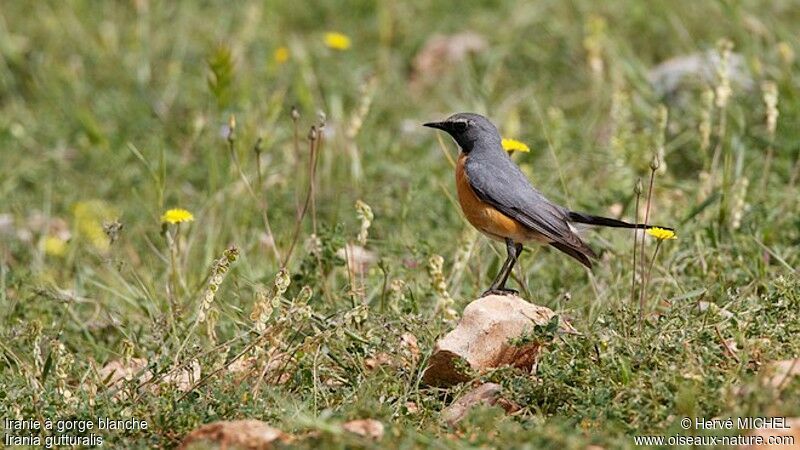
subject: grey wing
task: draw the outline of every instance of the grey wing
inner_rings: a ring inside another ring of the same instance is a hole
[[[465,169],[470,185],[480,199],[490,204],[506,215],[514,219],[532,230],[544,235],[554,247],[569,254],[587,266],[591,265],[587,257],[597,257],[594,253],[569,226],[567,210],[551,202],[530,185],[529,181],[510,158],[494,157],[495,158],[468,159]]]

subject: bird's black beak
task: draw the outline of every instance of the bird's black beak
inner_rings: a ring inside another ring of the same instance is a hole
[[[450,130],[449,123],[447,122],[429,122],[422,125],[426,127],[438,129],[449,132]]]

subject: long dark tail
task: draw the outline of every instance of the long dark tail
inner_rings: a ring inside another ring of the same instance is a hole
[[[615,219],[591,215],[583,213],[570,211],[568,214],[569,219],[574,222],[579,223],[597,226],[614,227],[614,228],[643,229],[660,228],[672,231],[675,229],[658,225],[642,224],[634,224]]]
[[[572,257],[588,268],[592,269],[592,259],[596,259],[598,257],[593,250],[584,244],[585,245],[581,248],[572,247],[566,244],[558,242],[551,242],[550,245]]]

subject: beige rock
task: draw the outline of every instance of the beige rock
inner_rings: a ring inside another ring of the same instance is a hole
[[[161,384],[167,384],[173,386],[178,390],[182,392],[189,392],[195,384],[200,381],[201,375],[201,367],[198,361],[194,360],[186,367],[184,367],[179,370],[174,370],[165,375],[161,381]]]
[[[400,336],[399,354],[403,364],[408,368],[414,367],[419,360],[420,351],[417,338],[413,334],[406,332]]]
[[[470,55],[482,52],[488,49],[488,43],[482,35],[468,31],[450,35],[435,35],[430,38],[414,58],[411,79],[412,88],[415,90],[433,83],[441,76],[458,65]]]
[[[419,355],[420,351],[417,339],[413,334],[406,332],[399,337],[397,350],[391,353],[381,352],[369,356],[364,359],[365,368],[369,370],[374,370],[382,366],[398,368],[404,367],[409,369],[415,366],[419,359]]]
[[[121,382],[135,380],[147,390],[157,394],[162,387],[174,388],[182,392],[188,392],[201,378],[201,366],[197,360],[192,361],[188,366],[170,371],[159,377],[154,377],[153,373],[147,368],[149,362],[143,358],[132,358],[126,362],[122,360],[111,361],[98,371],[99,380],[109,388],[117,388]],[[123,394],[121,390],[114,396],[118,398]]]
[[[152,375],[149,370],[145,370],[148,363],[146,359],[142,358],[132,358],[127,362],[120,360],[110,361],[98,371],[100,381],[105,383],[109,387],[114,386],[123,381],[130,381],[136,378],[140,384],[152,378]]]
[[[264,422],[257,420],[238,420],[234,421],[219,421],[204,425],[194,430],[185,437],[179,448],[185,450],[194,448],[247,449],[267,449],[272,448],[273,444],[280,442],[286,442],[290,441],[290,436]]]
[[[244,378],[248,376],[257,369],[258,358],[254,356],[242,356],[226,366],[229,373],[233,374],[240,375]]]
[[[373,419],[361,419],[347,422],[342,425],[342,428],[347,431],[361,436],[370,438],[374,440],[379,440],[383,437],[384,431],[384,427],[381,422]]]
[[[363,274],[379,259],[376,253],[358,245],[352,244],[347,244],[346,247],[337,250],[337,256],[345,260],[346,260],[348,269],[353,273],[358,274]]]
[[[698,309],[702,312],[709,310],[718,314],[722,317],[728,319],[734,317],[734,314],[726,309],[720,307],[713,303],[708,302],[704,301],[700,301],[698,304]]]
[[[764,378],[765,383],[777,389],[780,389],[789,384],[794,377],[800,376],[800,359],[789,359],[770,363],[761,369],[761,373]]]
[[[409,355],[416,359],[419,355],[419,347],[417,337],[407,331],[406,333],[401,334],[400,339],[401,349],[409,353]]]
[[[249,378],[255,377],[260,378],[272,384],[283,384],[291,378],[291,371],[287,369],[292,361],[291,357],[285,353],[271,349],[262,357],[248,356],[244,356],[236,360],[227,367],[229,373],[234,374],[237,382],[241,382]]]
[[[323,384],[326,386],[333,388],[338,388],[343,386],[348,383],[343,379],[340,377],[323,377]]]
[[[752,436],[759,436],[763,438],[764,445],[741,445],[738,449],[745,450],[800,450],[800,417],[786,418],[786,425],[789,429],[777,429],[765,428],[753,430],[748,434]]]
[[[444,386],[466,381],[470,378],[462,369],[467,366],[476,371],[508,365],[530,371],[533,367],[540,351],[541,342],[532,341],[516,346],[511,343],[513,339],[521,337],[532,330],[535,325],[547,325],[555,314],[552,310],[528,302],[517,296],[491,295],[474,301],[467,306],[457,327],[437,342],[422,380],[429,385]],[[559,332],[576,333],[573,327],[562,320],[559,326]]]
[[[393,358],[386,352],[381,352],[372,357],[368,357],[364,359],[364,363],[365,367],[369,370],[374,370],[381,366],[393,366],[394,362]]]
[[[0,236],[11,236],[14,231],[14,222],[15,224],[14,216],[5,213],[0,215]]]
[[[463,419],[471,409],[477,405],[482,404],[491,406],[496,404],[504,409],[508,413],[519,410],[519,406],[501,397],[502,388],[499,384],[491,383],[484,383],[461,397],[443,410],[441,414],[442,419],[451,427],[455,425]]]

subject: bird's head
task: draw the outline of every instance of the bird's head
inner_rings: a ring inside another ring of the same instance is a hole
[[[433,122],[425,123],[424,126],[439,129],[448,132],[465,153],[469,153],[474,148],[476,143],[480,143],[483,145],[501,145],[501,137],[496,127],[485,117],[481,115],[473,113],[457,113],[440,122]]]

